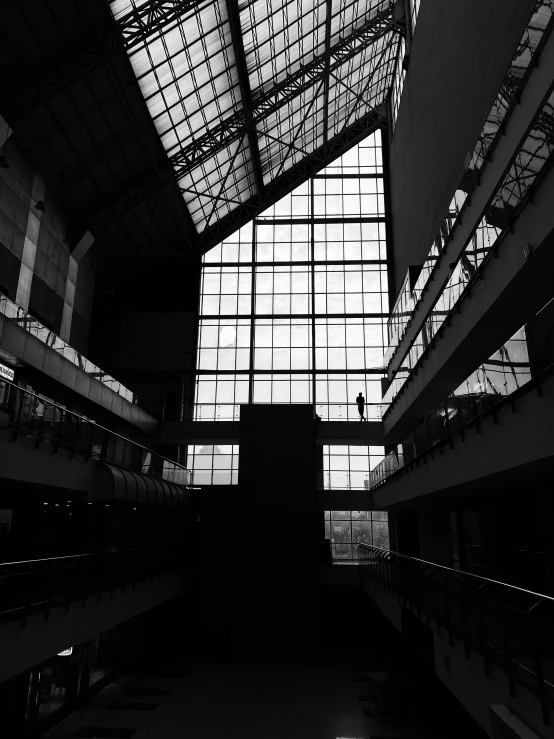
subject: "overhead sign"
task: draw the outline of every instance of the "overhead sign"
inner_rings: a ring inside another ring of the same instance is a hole
[[[1,363],[0,364],[0,378],[10,380],[8,381],[13,381],[14,379],[14,370]]]

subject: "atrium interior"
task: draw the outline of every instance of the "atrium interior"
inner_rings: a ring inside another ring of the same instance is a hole
[[[553,739],[554,708],[554,0],[137,0],[21,0],[4,4],[0,29],[0,454],[0,735],[6,739],[176,736],[282,739]]]

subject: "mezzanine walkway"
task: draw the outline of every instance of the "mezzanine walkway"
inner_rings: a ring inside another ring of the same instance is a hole
[[[162,424],[153,443],[174,444],[238,444],[240,436],[240,421],[188,421],[184,422],[167,422]],[[364,423],[357,421],[313,421],[317,444],[333,444],[367,446],[383,446],[384,440],[383,425],[381,421],[368,421]]]

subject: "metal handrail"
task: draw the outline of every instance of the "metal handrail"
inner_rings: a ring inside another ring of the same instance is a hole
[[[23,388],[9,380],[3,378],[0,382],[0,387],[4,384],[12,387],[15,395],[21,398],[26,396],[34,401],[54,409],[60,413],[60,419],[69,416],[76,420],[79,424],[86,424],[94,430],[101,432],[105,439],[111,437],[112,447],[114,441],[120,441],[125,446],[130,445],[135,452],[139,450],[143,458],[147,458],[147,454],[161,462],[162,470],[161,475],[162,479],[166,479],[163,475],[172,469],[186,481],[169,480],[182,484],[189,485],[191,477],[191,471],[181,464],[169,459],[138,442],[125,437],[120,434],[105,427],[100,424],[32,391]],[[21,422],[21,407],[17,412],[17,418],[14,423],[8,419],[0,419],[0,423],[4,423],[29,436],[42,438],[44,440],[55,438],[40,429],[27,429]],[[125,459],[111,459],[106,450],[107,444],[102,444],[102,450],[99,455],[93,454],[91,448],[81,449],[78,445],[63,438],[59,437],[55,439],[56,445],[67,446],[78,451],[84,451],[92,456],[97,456],[125,467]],[[124,449],[123,457],[127,456]]]
[[[446,630],[450,647],[454,646],[454,636],[459,640],[464,650],[465,658],[469,660],[471,649],[480,654],[484,664],[485,675],[489,676],[489,664],[493,663],[507,674],[511,698],[515,697],[515,687],[518,683],[537,695],[541,704],[544,724],[548,724],[550,713],[554,707],[554,676],[550,673],[545,677],[545,658],[551,659],[554,648],[552,641],[554,618],[554,597],[489,578],[369,545],[358,544],[358,549],[369,556],[358,559],[360,576],[366,575],[398,599],[404,607],[428,624],[433,619],[438,637]]]
[[[458,434],[463,435],[465,431],[476,426],[482,421],[489,417],[494,417],[500,409],[513,404],[515,400],[525,395],[531,390],[540,388],[541,384],[554,375],[554,362],[508,395],[500,396],[497,402],[474,416],[465,423],[425,450],[421,452],[408,462],[384,478],[371,488],[372,494],[394,480],[407,473],[425,459],[426,455],[432,454],[454,438]]]
[[[12,565],[23,564],[29,564],[41,562],[58,561],[56,560],[72,559],[78,557],[83,557],[90,556],[95,553],[79,553],[81,554],[68,555],[64,555],[57,557],[44,558],[27,560],[21,560],[8,562],[4,562],[0,563],[0,567]]]
[[[452,568],[432,562],[376,546],[359,543],[357,546],[358,549],[382,556],[384,559],[388,559],[392,556],[402,559],[411,561],[428,566],[447,571],[458,576],[461,575],[468,578],[473,578],[484,582],[502,586],[509,589],[515,590],[547,600],[554,602],[554,597],[532,591],[500,581],[496,580],[472,573],[457,569]]]
[[[437,328],[413,366],[403,369],[404,364],[409,358],[423,330],[425,322],[429,321],[435,313],[434,308],[447,287],[446,282],[432,305],[428,310],[421,322],[421,327],[418,333],[409,344],[404,354],[403,364],[399,367],[398,372],[408,372],[401,385],[389,400],[383,402],[383,406],[387,405],[382,412],[383,420],[390,413],[400,397],[405,391],[424,361],[443,333],[450,325],[451,320],[460,310],[460,306],[470,295],[474,285],[480,281],[484,270],[497,255],[498,250],[511,230],[515,221],[529,203],[533,202],[534,195],[554,166],[554,152],[551,152],[516,206],[510,206],[512,212],[506,215],[506,222],[503,229],[487,252],[471,277],[467,280],[453,306],[446,313],[440,313],[446,317]],[[516,162],[522,147],[542,114],[545,105],[554,91],[554,83],[549,89],[542,107],[533,120],[522,138],[516,152],[510,161],[510,168]],[[483,212],[487,211],[503,185],[503,179],[488,200]],[[394,384],[395,380],[393,379],[385,396],[389,393]],[[456,260],[457,265],[464,254],[463,251]]]
[[[40,341],[52,350],[95,379],[132,404],[138,405],[138,400],[136,395],[119,381],[112,377],[95,365],[83,355],[72,347],[52,330],[48,328],[39,320],[12,301],[4,294],[0,292],[0,314],[4,315]]]
[[[139,552],[160,550],[169,548],[165,545],[156,545],[148,547],[139,547],[113,550],[109,549],[99,552],[85,552],[68,555],[63,555],[52,557],[46,557],[42,558],[21,560],[6,562],[0,562],[0,568],[12,565],[29,565],[39,563],[55,563],[70,559],[74,560],[88,557],[103,556],[107,554],[116,555],[121,555]],[[26,574],[21,572],[15,573],[7,573],[8,576]],[[29,570],[29,573],[33,573],[37,570]]]
[[[518,89],[514,91],[510,104],[486,153],[485,161],[490,161],[498,143],[504,135],[506,125],[519,101],[521,93],[525,87],[534,68],[538,65],[541,54],[554,28],[554,15],[549,21],[543,32],[541,39],[530,62],[524,74],[519,81]],[[477,171],[477,175],[473,189],[467,191],[467,196],[455,221],[449,228],[449,235],[437,260],[422,289],[421,294],[427,290],[435,274],[447,243],[452,239],[452,235],[461,218],[471,201],[471,197],[479,181],[484,162]],[[385,354],[389,356],[387,366],[399,350],[401,341],[415,313],[420,306],[421,297],[416,300],[410,317],[405,325],[401,336],[395,336],[396,343],[393,348],[390,343]],[[404,283],[391,310],[391,320],[403,292]],[[513,78],[512,64],[514,60],[513,58],[505,78],[500,87],[500,91],[508,78]],[[483,137],[483,129],[472,151],[473,155]],[[465,169],[457,189],[467,179],[467,169]],[[526,27],[526,32],[535,10],[534,8]],[[406,350],[405,355],[410,351],[411,345]]]
[[[26,618],[29,613],[47,609],[76,600],[83,600],[89,596],[123,587],[129,583],[147,579],[175,568],[178,564],[177,556],[183,547],[161,545],[152,547],[103,551],[99,552],[4,563],[0,564],[0,614],[0,619],[9,620],[21,617]],[[17,571],[9,572],[10,566],[17,566]],[[18,569],[22,565],[28,565],[25,570]],[[36,566],[42,563],[44,567]]]
[[[241,403],[228,402],[230,403],[195,403],[195,416],[194,421],[203,422],[235,422],[239,420],[239,411]],[[313,405],[315,412],[318,408],[325,409],[337,409],[341,408],[345,409],[345,417],[337,418],[329,418],[325,421],[337,422],[341,422],[358,419],[358,410],[354,403],[347,400],[344,401],[322,402],[307,402],[306,405]],[[366,402],[365,407],[367,420],[376,421],[381,420],[381,402]],[[228,411],[233,408],[232,417],[218,418],[216,413]],[[202,410],[206,408],[211,411],[208,417],[202,417]],[[280,403],[273,403],[273,405],[288,405],[291,403],[285,402]],[[347,418],[349,414],[353,417],[351,419]]]

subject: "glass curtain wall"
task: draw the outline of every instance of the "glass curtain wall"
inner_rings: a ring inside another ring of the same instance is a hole
[[[325,537],[330,540],[332,556],[334,560],[349,560],[358,559],[357,544],[365,544],[387,549],[389,548],[388,514],[384,511],[325,511]]]
[[[238,420],[241,403],[310,403],[322,420],[358,420],[355,398],[361,391],[366,400],[366,415],[369,420],[378,420],[387,321],[389,316],[384,184],[381,133],[377,131],[204,256],[202,274],[194,419],[210,421]],[[188,466],[195,470],[195,484],[228,484],[236,482],[238,457],[236,448],[214,450],[205,446],[188,448]],[[375,455],[365,451],[367,468]]]

